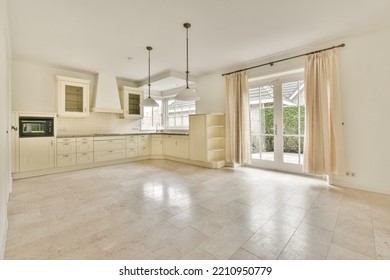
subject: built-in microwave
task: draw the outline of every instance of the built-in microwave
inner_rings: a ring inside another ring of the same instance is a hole
[[[38,117],[23,116],[19,117],[19,137],[50,137],[54,136],[54,118],[52,117]]]

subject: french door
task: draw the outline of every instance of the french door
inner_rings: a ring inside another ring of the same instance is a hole
[[[305,108],[304,87],[303,76],[283,79],[279,79],[268,82],[258,83],[249,87],[251,127],[251,149],[252,165],[260,167],[298,173],[302,172],[305,119]]]

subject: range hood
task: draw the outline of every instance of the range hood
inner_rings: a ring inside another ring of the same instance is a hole
[[[119,93],[117,83],[115,77],[109,74],[105,73],[99,73],[97,80],[96,91],[93,102],[93,105],[91,109],[92,112],[115,113],[123,113],[121,106]]]

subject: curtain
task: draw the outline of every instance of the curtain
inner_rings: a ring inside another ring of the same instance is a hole
[[[342,124],[341,101],[339,87],[337,54],[335,49],[306,56],[305,71],[306,103],[306,122],[303,171],[308,173],[315,174],[329,175],[333,174],[338,175],[345,175],[344,164],[343,133]]]
[[[234,73],[226,76],[226,108],[225,121],[226,141],[225,145],[226,155],[225,159],[227,163],[233,165],[238,164],[243,165],[250,162],[250,130],[249,103],[248,80],[248,75],[246,70],[238,73]]]

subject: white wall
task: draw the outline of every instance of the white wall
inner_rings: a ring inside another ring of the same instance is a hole
[[[22,61],[14,60],[12,64],[12,85],[13,89],[12,98],[12,110],[15,111],[51,112],[57,112],[57,98],[55,75],[60,75],[83,79],[91,80],[90,95],[90,103],[92,100],[92,94],[95,90],[95,75],[68,70]]]
[[[197,107],[196,109],[197,113],[225,113],[225,78],[221,76],[221,73],[214,73],[209,75],[204,76],[198,79],[197,92],[200,97],[200,101],[197,102]]]
[[[340,53],[340,69],[344,122],[346,167],[348,171],[356,171],[356,178],[340,176],[334,178],[335,184],[390,194],[389,174],[390,158],[390,151],[389,147],[390,139],[390,51],[390,28],[347,38],[345,39],[346,46]]]
[[[6,0],[0,0],[0,259],[4,258],[6,239],[8,225],[7,218],[7,205],[10,191],[12,186],[10,164],[10,133],[8,133],[10,128],[9,122],[10,116],[9,94],[10,86],[9,80],[10,57],[10,53],[8,33],[7,14]]]
[[[201,98],[196,107],[201,113],[224,112],[225,97],[224,99],[225,90],[224,79],[221,75],[222,73],[279,59],[334,45],[342,42],[346,43],[346,47],[339,50],[339,58],[343,114],[345,123],[344,127],[345,147],[346,170],[356,172],[356,177],[337,176],[333,178],[333,183],[337,185],[390,194],[390,186],[388,177],[390,162],[390,53],[390,27],[372,32],[341,38],[332,42],[323,42],[319,44],[298,49],[271,57],[260,59],[250,64],[241,65],[219,72],[200,77],[198,83],[198,92]],[[267,66],[249,71],[249,77],[251,78],[299,68],[303,66],[304,60],[298,59],[276,64],[272,66]]]

